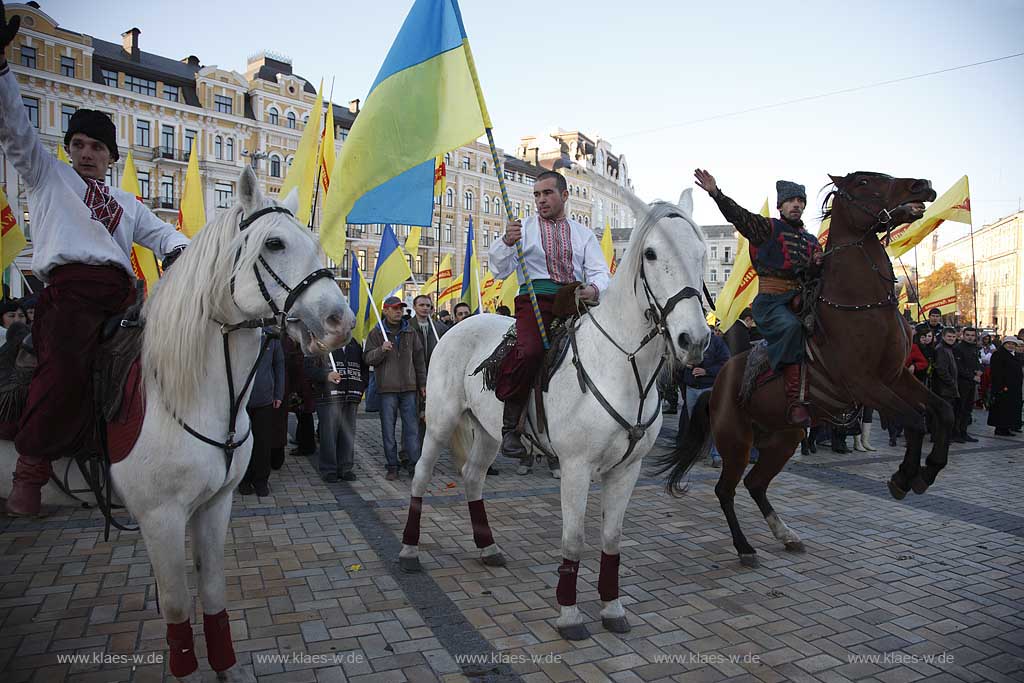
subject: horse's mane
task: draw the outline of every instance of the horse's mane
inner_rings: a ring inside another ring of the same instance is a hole
[[[649,206],[639,226],[633,230],[625,253],[619,267],[616,271],[615,276],[631,281],[639,276],[643,255],[641,245],[645,243],[649,235],[662,219],[671,216],[683,216],[684,212],[676,205],[666,201],[656,201]],[[696,225],[692,219],[686,219],[701,244],[706,244],[706,239],[703,233]]]
[[[237,229],[243,209],[237,202],[231,209],[221,211],[193,239],[182,255],[153,288],[143,308],[144,327],[142,359],[146,381],[155,379],[168,409],[179,416],[195,404],[201,384],[206,380],[209,338],[216,330],[211,321],[238,322],[239,312],[232,299],[229,283],[236,273],[251,271],[267,235],[276,221],[257,221],[242,234]],[[241,252],[237,262],[231,265],[239,248]],[[265,199],[263,207],[273,203]]]

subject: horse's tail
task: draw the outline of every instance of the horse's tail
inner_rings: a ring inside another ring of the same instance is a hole
[[[468,460],[473,442],[473,435],[467,419],[464,415],[459,420],[452,434],[450,441],[451,448],[455,461],[455,471],[461,475],[463,468]]]
[[[656,469],[655,474],[660,475],[671,469],[665,488],[672,496],[678,496],[685,492],[686,486],[682,481],[695,462],[701,457],[707,454],[710,448],[711,437],[709,404],[712,392],[704,392],[697,399],[685,434],[679,435],[675,449],[656,458],[653,463]]]

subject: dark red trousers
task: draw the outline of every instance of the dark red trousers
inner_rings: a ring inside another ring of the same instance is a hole
[[[526,399],[536,374],[542,362],[545,351],[535,315],[528,294],[515,297],[515,311],[517,338],[516,346],[503,360],[495,390],[496,397],[502,401],[510,400],[521,401]],[[537,295],[538,303],[546,329],[550,327],[554,317],[552,310],[555,297],[551,295]]]
[[[32,331],[33,342],[38,361],[15,441],[20,460],[41,464],[94,447],[94,403],[92,370],[104,322],[129,307],[136,300],[133,282],[122,268],[115,266],[95,266],[71,264],[58,267],[51,272],[49,285],[41,292],[36,308]]]

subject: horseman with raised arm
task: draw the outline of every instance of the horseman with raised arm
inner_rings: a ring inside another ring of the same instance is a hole
[[[135,241],[163,257],[165,269],[190,241],[126,192],[108,187],[104,181],[109,166],[118,159],[115,125],[105,113],[81,108],[72,116],[63,142],[73,165],[61,162],[43,145],[25,111],[16,78],[0,54],[0,145],[27,188],[27,201],[33,220],[33,271],[47,286],[39,298],[33,326],[33,341],[38,360],[15,442],[19,454],[12,492],[5,509],[13,515],[34,515],[40,511],[41,489],[52,475],[51,461],[94,448],[92,367],[105,320],[126,310],[135,299],[134,276],[129,254]],[[0,48],[7,49],[19,31],[20,17],[14,16],[9,23],[0,2]]]
[[[802,323],[789,306],[801,290],[801,280],[819,269],[824,257],[818,240],[806,230],[801,219],[807,203],[804,185],[782,180],[776,182],[778,218],[769,218],[747,211],[722,192],[712,175],[703,169],[696,169],[696,183],[712,197],[725,217],[749,241],[750,259],[759,278],[758,294],[752,305],[752,312],[759,330],[766,339],[769,362],[773,370],[781,369],[789,404],[787,415],[791,425],[810,428],[811,421],[808,405],[800,396],[801,368],[804,358],[804,335]]]

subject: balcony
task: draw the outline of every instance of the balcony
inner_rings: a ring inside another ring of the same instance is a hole
[[[178,208],[178,199],[172,196],[157,196],[149,200],[149,203],[152,208],[156,210],[172,210],[176,211]]]
[[[158,146],[153,148],[153,160],[159,160],[163,159],[187,163],[188,161],[188,153],[171,147]]]

